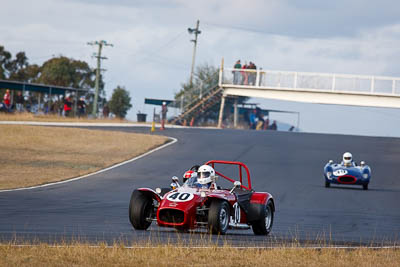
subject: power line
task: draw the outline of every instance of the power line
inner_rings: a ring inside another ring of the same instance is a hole
[[[180,32],[176,35],[170,39],[168,41],[157,48],[151,51],[147,52],[143,52],[143,50],[140,50],[136,53],[129,55],[133,57],[140,53],[144,53],[147,54],[146,56],[140,59],[140,60],[144,60],[150,57],[152,57],[162,50],[168,47],[174,47],[169,45],[171,44],[177,40],[185,31],[181,31],[183,32]]]
[[[218,28],[231,29],[241,31],[257,33],[267,35],[282,36],[284,35],[268,32],[252,28],[245,27],[243,26],[225,25],[221,24],[209,23],[205,22],[204,24],[209,26],[213,26]]]
[[[337,36],[322,38],[306,36],[299,36],[301,35],[293,36],[287,34],[268,32],[268,31],[257,29],[244,26],[226,25],[222,24],[210,23],[205,22],[204,25],[223,29],[227,29],[252,33],[267,35],[274,37],[297,38],[295,39],[310,41],[320,41],[322,40],[332,45],[338,45],[342,46],[344,45],[353,46],[359,44],[371,44],[369,39],[356,38],[350,39],[352,38],[344,38],[338,39]],[[398,48],[396,40],[386,40],[378,42],[380,47],[384,46],[386,48]]]

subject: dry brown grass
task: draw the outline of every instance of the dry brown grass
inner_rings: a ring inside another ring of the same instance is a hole
[[[168,245],[144,248],[136,247],[127,249],[122,246],[116,246],[109,248],[105,246],[93,247],[83,244],[68,246],[51,247],[45,244],[35,246],[17,247],[7,244],[0,247],[0,266],[328,266],[332,267],[339,266],[400,266],[400,249],[375,249],[359,248],[350,250],[342,249],[326,249],[286,248],[262,249],[238,249],[227,246],[206,248],[185,248]]]
[[[129,159],[167,142],[167,138],[159,136],[118,132],[80,129],[15,125],[0,125],[0,164],[1,168],[0,177],[0,189],[13,188],[42,184],[66,179],[86,174]]]
[[[98,118],[94,119],[86,118],[63,117],[55,115],[37,115],[30,113],[25,112],[23,113],[13,113],[15,114],[0,113],[0,121],[28,121],[51,122],[73,122],[96,123],[134,123],[127,120],[123,120],[116,118]],[[146,123],[149,124],[151,123]]]

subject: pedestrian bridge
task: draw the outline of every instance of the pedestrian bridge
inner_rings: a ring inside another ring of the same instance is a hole
[[[220,70],[219,79],[219,85],[223,90],[223,96],[242,96],[292,101],[312,103],[363,106],[395,108],[400,108],[400,78],[376,76],[350,75],[340,74],[296,72],[269,70],[257,69],[258,70],[225,68],[222,66]]]

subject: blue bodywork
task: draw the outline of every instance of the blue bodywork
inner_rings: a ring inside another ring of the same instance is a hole
[[[341,164],[336,164],[331,161],[326,164],[324,168],[325,186],[328,187],[332,184],[358,185],[362,185],[364,190],[367,190],[371,177],[371,168],[367,165],[356,166],[354,163],[351,167],[347,167]]]

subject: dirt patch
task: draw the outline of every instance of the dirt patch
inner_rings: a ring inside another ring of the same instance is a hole
[[[0,189],[5,189],[23,187],[48,183],[62,180],[90,173],[95,171],[135,157],[168,141],[166,137],[151,135],[118,132],[69,128],[13,125],[0,125]]]

